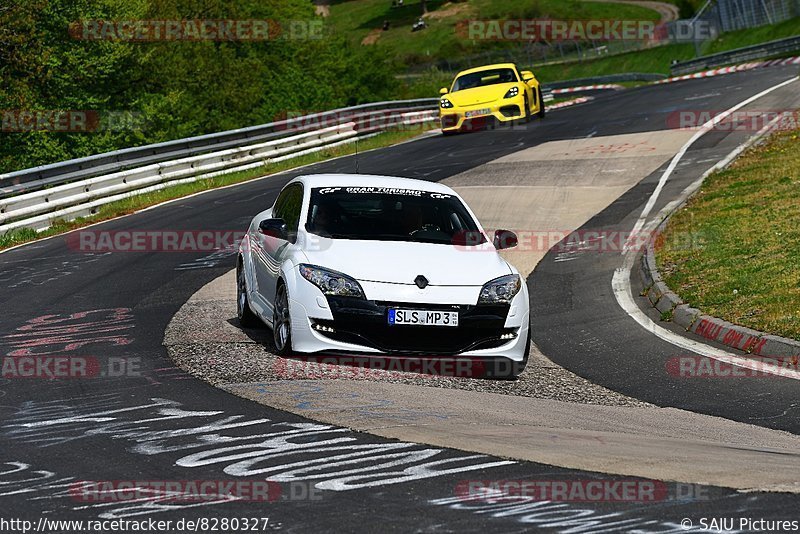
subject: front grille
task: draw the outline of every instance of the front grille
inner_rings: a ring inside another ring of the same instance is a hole
[[[505,106],[501,107],[499,111],[506,117],[512,117],[521,116],[521,112],[519,106],[515,105]]]
[[[451,115],[445,115],[441,117],[441,128],[450,128],[455,127],[458,123],[458,115],[449,114]]]
[[[500,335],[516,333],[516,329],[503,328],[509,309],[508,305],[475,306],[463,305],[439,305],[370,301],[337,297],[328,297],[334,321],[316,320],[317,325],[334,328],[335,332],[325,331],[318,333],[338,341],[371,347],[387,353],[422,353],[448,355],[473,350],[495,348],[509,342],[509,339],[501,339]],[[388,310],[392,308],[459,312],[459,327],[388,325]]]

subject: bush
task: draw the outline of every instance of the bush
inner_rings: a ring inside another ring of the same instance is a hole
[[[395,84],[390,66],[373,50],[353,46],[341,37],[326,36],[321,39],[220,42],[206,41],[152,42],[84,41],[71,38],[68,32],[69,24],[80,20],[199,19],[230,19],[315,20],[312,4],[306,0],[284,0],[273,2],[240,0],[212,6],[201,0],[18,0],[0,13],[0,27],[7,31],[0,43],[0,110],[88,110],[98,113],[103,129],[89,133],[40,132],[14,133],[4,131],[0,154],[0,173],[126,147],[266,123],[292,112],[327,109],[388,98]],[[116,128],[108,128],[108,119],[122,116],[131,119]]]

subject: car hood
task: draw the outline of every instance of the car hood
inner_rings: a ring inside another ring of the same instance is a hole
[[[434,286],[481,286],[492,279],[513,273],[509,266],[489,243],[474,247],[461,247],[450,245],[388,241],[367,241],[317,238],[312,251],[305,250],[308,263],[335,270],[361,281],[413,285],[416,277],[421,274]]]
[[[443,96],[456,106],[469,106],[478,105],[495,101],[503,98],[509,89],[518,85],[518,82],[497,84],[458,91],[447,94]]]

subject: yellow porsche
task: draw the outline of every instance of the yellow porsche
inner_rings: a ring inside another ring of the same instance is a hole
[[[465,70],[457,74],[450,89],[444,87],[440,91],[441,98],[439,106],[442,132],[446,134],[464,130],[477,129],[489,124],[496,120],[502,122],[520,120],[529,121],[533,114],[542,119],[545,115],[545,109],[539,82],[531,71],[519,71],[516,65],[511,63],[484,66]]]

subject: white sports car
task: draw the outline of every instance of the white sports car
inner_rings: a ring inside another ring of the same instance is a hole
[[[403,178],[360,175],[306,175],[293,179],[280,192],[273,207],[255,216],[240,247],[237,269],[238,318],[243,326],[257,326],[259,319],[272,328],[277,355],[308,353],[467,357],[483,362],[489,376],[512,378],[525,368],[530,347],[528,291],[517,270],[500,257],[496,250],[516,246],[517,238],[511,231],[497,230],[491,243],[472,212],[452,189],[440,184]]]

